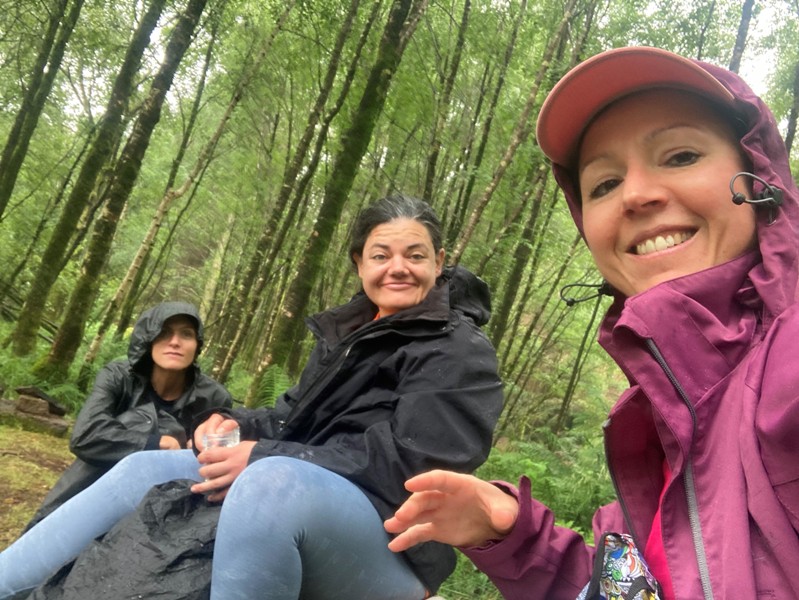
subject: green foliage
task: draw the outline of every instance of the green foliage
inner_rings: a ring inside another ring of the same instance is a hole
[[[613,500],[614,494],[605,464],[601,433],[598,429],[583,427],[558,436],[553,435],[549,430],[538,430],[535,434],[539,442],[510,442],[492,450],[488,460],[475,474],[484,480],[503,480],[517,485],[520,476],[525,475],[531,479],[533,497],[553,509],[557,524],[578,531],[589,543],[593,543],[591,521],[594,511],[599,507]],[[463,555],[459,554],[456,570],[445,582],[440,592],[446,599],[500,600],[501,596],[491,582]]]
[[[596,509],[612,500],[614,495],[605,464],[601,430],[571,431],[555,436],[547,428],[535,432],[539,442],[510,442],[505,450],[495,448],[487,461],[476,474],[484,479],[508,481],[515,484],[521,475],[529,477],[532,483],[532,493],[534,497],[551,508],[555,514],[558,523],[576,530],[591,540],[591,520]]]
[[[270,365],[263,373],[260,380],[255,400],[254,406],[259,407],[272,407],[279,396],[294,384],[285,370],[278,365]]]

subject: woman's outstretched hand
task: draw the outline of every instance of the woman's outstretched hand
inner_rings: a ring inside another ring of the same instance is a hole
[[[518,515],[518,501],[494,485],[472,476],[441,470],[434,470],[411,478],[405,484],[406,490],[413,492],[410,497],[384,525],[387,532],[399,534],[388,544],[391,551],[400,552],[425,541],[436,541],[460,547],[482,546],[489,541],[503,538],[512,530]]]

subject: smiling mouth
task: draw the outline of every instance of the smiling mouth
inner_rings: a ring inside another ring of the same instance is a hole
[[[659,235],[637,244],[631,248],[631,253],[642,256],[665,250],[681,244],[692,238],[695,233],[694,231],[684,231],[666,235]]]

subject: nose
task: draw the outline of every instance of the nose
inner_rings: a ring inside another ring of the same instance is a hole
[[[649,212],[663,206],[667,201],[666,189],[661,185],[653,173],[643,166],[635,166],[631,165],[626,172],[622,186],[622,203],[625,214],[630,216],[644,212]]]
[[[390,260],[389,267],[389,271],[391,274],[398,275],[406,274],[408,271],[405,257],[399,254],[393,256]]]

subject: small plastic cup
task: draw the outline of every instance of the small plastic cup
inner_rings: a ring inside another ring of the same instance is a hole
[[[206,449],[213,447],[233,447],[240,443],[240,430],[238,427],[233,430],[219,433],[214,433],[208,432],[203,434],[202,439],[203,447]]]

